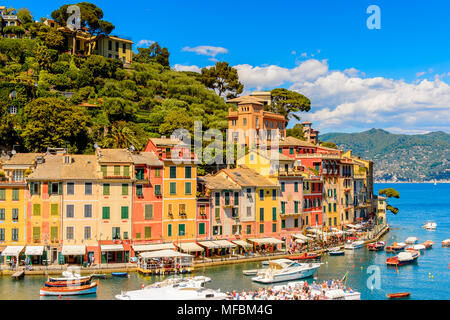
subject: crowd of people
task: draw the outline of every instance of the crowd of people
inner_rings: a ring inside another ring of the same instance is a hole
[[[327,299],[325,295],[326,291],[338,289],[346,290],[343,281],[337,280],[329,280],[318,283],[314,280],[312,284],[309,284],[305,281],[296,282],[291,285],[275,286],[271,288],[261,288],[247,291],[243,290],[240,292],[235,290],[231,292],[227,292],[228,298],[231,300],[320,300]]]

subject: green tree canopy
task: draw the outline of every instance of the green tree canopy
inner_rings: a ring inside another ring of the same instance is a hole
[[[272,100],[270,105],[266,107],[269,111],[284,115],[288,121],[293,118],[299,121],[300,117],[294,113],[299,112],[308,112],[310,109],[310,100],[306,97],[298,92],[292,91],[282,88],[278,88],[271,91]]]
[[[207,87],[214,90],[219,96],[226,95],[227,100],[233,98],[242,93],[244,88],[243,84],[239,82],[238,74],[236,69],[232,67],[226,62],[216,62],[215,66],[208,68],[206,67],[201,69],[201,75],[200,79],[203,84]]]
[[[393,188],[385,188],[387,189],[383,189],[379,190],[379,195],[384,196],[388,198],[400,198],[399,192]],[[394,214],[397,214],[399,211],[399,209],[388,204],[386,208]]]
[[[150,63],[155,62],[167,68],[171,67],[170,66],[169,59],[170,53],[166,47],[162,48],[157,42],[153,42],[148,48],[138,48],[138,53],[134,56],[133,61],[139,63]]]
[[[43,152],[49,147],[68,147],[71,152],[78,152],[84,150],[87,144],[88,130],[88,118],[83,108],[72,106],[63,100],[58,98],[39,98],[32,101],[25,106],[24,113],[24,119],[26,124],[22,132],[22,136],[25,146],[29,151],[36,152]]]
[[[293,128],[289,129],[286,130],[286,134],[287,136],[291,136],[304,141],[306,140],[304,136],[303,127],[300,123],[296,123]]]

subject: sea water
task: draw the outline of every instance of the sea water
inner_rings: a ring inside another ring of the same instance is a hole
[[[434,241],[433,248],[422,252],[416,263],[397,268],[385,266],[386,258],[395,254],[383,252],[373,252],[363,248],[352,251],[346,250],[344,256],[331,256],[325,255],[322,259],[323,264],[314,277],[308,278],[307,282],[340,279],[347,273],[346,285],[355,290],[360,291],[364,300],[385,299],[387,293],[408,292],[412,293],[410,299],[450,299],[450,248],[441,248],[441,241],[450,238],[450,184],[374,184],[375,193],[384,188],[392,187],[399,191],[401,199],[388,199],[390,204],[401,209],[397,215],[388,212],[387,216],[391,230],[383,239],[389,246],[394,242],[401,242],[412,236],[419,238],[418,244],[427,240]],[[196,274],[209,276],[213,279],[206,287],[227,291],[232,290],[255,289],[271,286],[253,283],[250,276],[243,275],[242,270],[261,268],[261,262],[255,262],[198,269]],[[147,285],[157,281],[165,280],[165,276],[142,276],[131,272],[128,278],[112,278],[101,280],[97,295],[66,297],[62,299],[112,299],[122,291],[140,289],[142,284]],[[8,275],[0,278],[0,292],[7,293],[0,295],[0,299],[59,299],[55,297],[39,297],[39,288],[43,285],[46,278],[42,276],[27,276],[21,280],[12,280]],[[437,229],[433,231],[423,230],[422,225],[429,220],[437,223]]]

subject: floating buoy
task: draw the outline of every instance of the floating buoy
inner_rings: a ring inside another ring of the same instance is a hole
[[[144,289],[144,283],[142,281],[141,286],[141,288]]]
[[[432,274],[431,278],[434,279],[434,276]]]
[[[361,266],[361,270],[363,270],[363,266]]]
[[[355,265],[351,266],[354,268],[355,268]]]

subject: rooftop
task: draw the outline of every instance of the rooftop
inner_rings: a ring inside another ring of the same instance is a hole
[[[134,164],[144,164],[150,166],[163,166],[163,162],[159,160],[157,156],[152,152],[141,152],[137,153],[132,153],[131,156],[132,159]]]
[[[198,177],[199,182],[204,182],[204,183],[208,189],[215,190],[221,190],[225,189],[230,190],[240,190],[241,188],[238,184],[222,176],[218,175],[206,175],[208,176],[204,176]]]
[[[261,175],[256,171],[251,169],[244,166],[239,167],[234,169],[223,169],[222,171],[226,174],[237,183],[241,186],[246,187],[254,186],[257,187],[278,187],[278,185],[274,183],[270,180]]]
[[[130,154],[129,150],[125,149],[98,149],[96,153],[98,157],[98,161],[102,163],[132,163],[133,161]]]

